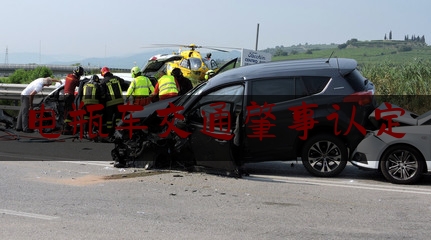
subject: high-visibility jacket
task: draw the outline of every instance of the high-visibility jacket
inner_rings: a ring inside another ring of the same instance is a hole
[[[121,82],[115,77],[113,77],[104,82],[105,86],[106,84],[105,91],[105,97],[106,103],[105,101],[105,106],[111,106],[121,104],[125,101],[124,100],[122,94]]]
[[[84,104],[84,105],[91,104],[97,104],[99,103],[100,93],[100,87],[98,83],[89,82],[84,85],[83,90],[82,100]]]
[[[175,79],[173,76],[169,75],[164,75],[158,80],[159,90],[159,96],[174,94],[178,94],[178,90]]]
[[[145,97],[150,95],[150,93],[154,92],[154,87],[151,82],[149,78],[144,76],[139,76],[135,78],[134,79],[131,83],[127,91],[127,97],[131,96],[132,94],[134,97],[139,96],[143,96]]]

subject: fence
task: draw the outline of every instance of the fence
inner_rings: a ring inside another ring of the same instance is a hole
[[[0,83],[0,104],[0,109],[5,110],[19,110],[20,108],[19,104],[20,102],[20,97],[21,93],[25,88],[28,84],[10,84]],[[35,103],[40,102],[42,98],[57,88],[55,86],[51,86],[49,87],[44,87],[43,90],[34,97],[34,101]],[[1,100],[10,100],[13,102],[12,105],[1,105],[1,104],[5,104]]]

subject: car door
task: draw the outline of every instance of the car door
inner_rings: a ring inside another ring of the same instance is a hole
[[[246,162],[253,162],[271,160],[290,160],[296,157],[295,141],[302,132],[292,128],[295,124],[294,115],[294,110],[299,107],[313,103],[312,99],[307,97],[308,93],[303,93],[300,78],[296,77],[275,77],[270,78],[251,80],[247,83],[246,115],[245,126],[244,156]]]
[[[232,59],[226,63],[216,70],[216,75],[220,73],[228,70],[231,69],[235,68],[238,60],[238,58],[234,58]]]
[[[243,107],[244,85],[234,85],[225,87],[209,93],[202,96],[185,115],[191,133],[190,138],[190,142],[195,158],[197,165],[209,168],[231,171],[235,170],[238,165],[238,153],[240,137],[240,120]]]

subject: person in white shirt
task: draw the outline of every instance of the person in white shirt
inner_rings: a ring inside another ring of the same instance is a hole
[[[44,86],[50,86],[54,82],[59,82],[59,80],[54,79],[50,77],[44,78],[39,78],[33,81],[22,91],[21,96],[21,105],[17,120],[16,131],[21,131],[29,133],[34,131],[28,128],[28,122],[29,112],[33,107],[33,101],[34,97],[37,93],[41,92]]]

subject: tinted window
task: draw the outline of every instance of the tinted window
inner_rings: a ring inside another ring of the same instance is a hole
[[[306,76],[308,77],[301,77],[302,82],[305,89],[304,91],[309,95],[315,94],[320,92],[323,91],[323,90],[328,83],[331,77]],[[299,83],[298,86],[301,86]]]
[[[292,78],[278,79],[263,79],[251,82],[251,94],[250,99],[255,102],[259,105],[263,105],[265,103],[274,103],[278,102],[287,101],[295,98],[295,80],[292,76]]]
[[[211,106],[211,104],[215,104],[219,106],[224,106],[223,109],[224,111],[228,111],[232,108],[237,110],[241,109],[244,93],[244,85],[233,85],[235,86],[230,86],[222,88],[203,96],[194,106],[195,106],[190,117],[191,120],[197,122],[203,122],[202,109],[206,114],[210,114],[216,112],[217,107]],[[198,109],[195,108],[198,107]]]
[[[367,79],[364,77],[362,75],[359,71],[355,69],[355,70],[348,74],[344,76],[345,80],[346,78],[350,84],[355,91],[364,91]]]

